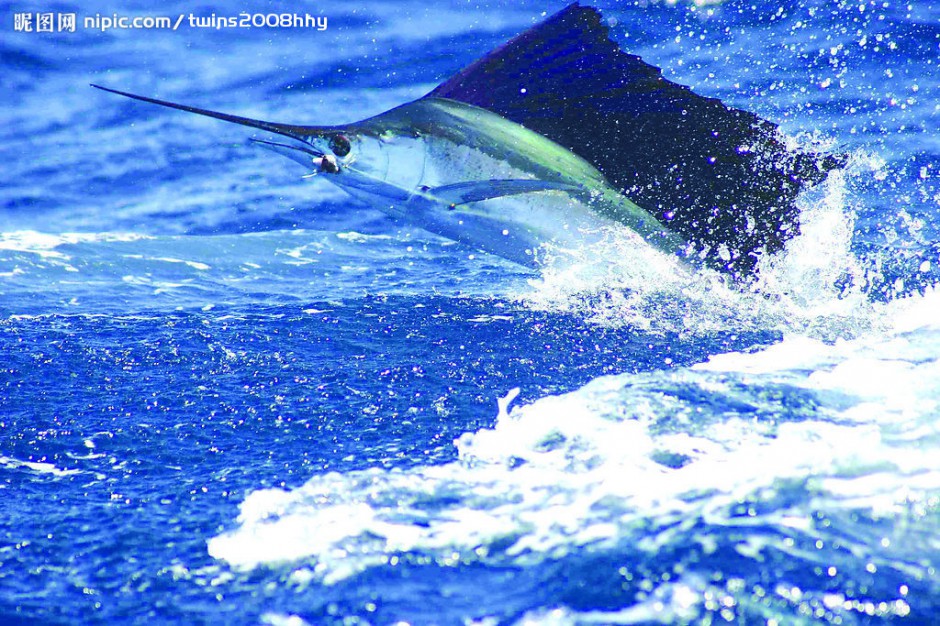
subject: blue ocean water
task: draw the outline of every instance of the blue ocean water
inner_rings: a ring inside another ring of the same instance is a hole
[[[777,122],[793,145],[824,145],[851,155],[846,168],[800,198],[804,232],[746,288],[732,288],[710,275],[677,275],[672,268],[640,264],[618,240],[534,272],[423,232],[395,226],[323,181],[301,179],[296,166],[248,144],[252,131],[99,93],[89,82],[264,119],[301,123],[339,123],[367,117],[422,95],[466,64],[558,9],[563,3],[362,1],[287,9],[328,18],[328,28],[130,30],[83,28],[84,16],[155,15],[151,4],[94,2],[18,5],[16,12],[77,13],[76,33],[16,33],[12,8],[2,9],[0,160],[0,623],[339,624],[936,623],[940,618],[940,292],[940,188],[940,7],[906,2],[613,2],[600,5],[616,39],[679,83]],[[160,16],[284,13],[282,4],[178,2],[160,4]]]

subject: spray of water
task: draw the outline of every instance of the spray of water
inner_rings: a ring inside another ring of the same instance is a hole
[[[673,332],[703,334],[729,328],[744,330],[774,330],[824,339],[852,338],[887,326],[886,310],[894,305],[873,300],[870,294],[884,284],[878,259],[860,259],[853,250],[853,234],[860,200],[851,193],[851,181],[871,175],[881,167],[877,157],[855,153],[843,170],[833,172],[825,182],[799,197],[801,231],[780,253],[762,257],[755,277],[745,282],[736,282],[713,270],[695,269],[677,259],[636,244],[635,240],[610,231],[599,243],[580,251],[547,250],[544,270],[519,297],[529,308],[579,314],[600,325],[629,325],[648,332]]]

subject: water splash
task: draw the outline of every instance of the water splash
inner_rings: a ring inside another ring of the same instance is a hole
[[[860,152],[853,155],[845,169],[831,173],[826,181],[797,199],[801,215],[801,231],[782,252],[759,260],[757,278],[748,283],[734,284],[726,277],[712,270],[695,270],[678,260],[636,245],[634,239],[612,233],[588,250],[549,255],[541,276],[529,282],[530,289],[516,296],[532,309],[580,313],[600,325],[629,325],[645,331],[705,334],[723,329],[774,330],[826,339],[851,338],[885,326],[885,305],[871,297],[885,286],[881,257],[860,258],[853,248],[859,199],[850,191],[855,180],[875,174],[883,164],[875,157]],[[814,138],[803,150],[819,146]]]

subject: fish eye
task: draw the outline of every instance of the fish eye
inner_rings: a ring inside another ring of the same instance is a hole
[[[351,144],[349,139],[345,135],[339,134],[331,137],[329,141],[329,148],[337,157],[345,157],[351,152]]]

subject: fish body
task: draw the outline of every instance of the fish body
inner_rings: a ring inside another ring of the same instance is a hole
[[[536,266],[540,251],[547,243],[559,248],[577,247],[611,229],[626,225],[634,233],[665,252],[677,253],[685,243],[652,216],[609,185],[603,175],[587,161],[549,139],[489,111],[450,99],[425,98],[341,129],[352,146],[348,154],[337,158],[338,172],[322,174],[356,198],[400,221],[528,266]]]

